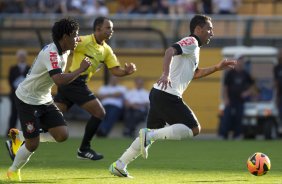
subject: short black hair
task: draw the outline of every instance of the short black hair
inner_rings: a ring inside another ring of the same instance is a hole
[[[97,27],[102,25],[103,24],[105,20],[110,20],[110,19],[106,17],[100,16],[101,17],[97,17],[94,22],[93,25],[93,30],[94,32],[97,28]]]
[[[196,15],[191,19],[190,24],[190,33],[193,34],[194,34],[195,28],[198,26],[202,27],[209,21],[211,21],[211,17],[205,15],[201,15],[199,14],[197,15]]]
[[[79,30],[79,24],[76,20],[69,18],[64,18],[60,20],[56,22],[55,22],[52,28],[52,38],[54,42],[57,42],[62,39],[63,35],[65,34],[69,35],[73,33],[78,30]]]

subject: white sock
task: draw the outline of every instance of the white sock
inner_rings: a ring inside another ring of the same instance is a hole
[[[183,138],[193,137],[193,133],[191,129],[185,125],[183,124],[172,124],[174,125],[167,126],[163,128],[157,129],[152,129],[152,131],[148,133],[148,138],[152,139],[154,141],[160,139],[178,140],[185,139]]]
[[[23,132],[21,131],[19,131],[19,136],[18,134],[20,141],[24,142],[22,141],[25,141],[25,139],[23,135]]]
[[[137,137],[130,146],[122,155],[117,162],[117,167],[121,169],[127,168],[126,167],[127,165],[134,160],[141,154],[140,151],[140,141],[139,137]]]
[[[40,142],[56,142],[56,141],[53,137],[49,132],[43,132],[45,133],[41,132],[39,136],[40,136]],[[19,131],[19,138],[21,141],[25,141],[25,139],[23,135],[23,132],[21,131]]]
[[[26,147],[24,143],[19,149],[16,155],[12,165],[9,169],[9,170],[13,171],[17,171],[17,170],[22,168],[29,160],[31,156],[34,152],[30,152]]]

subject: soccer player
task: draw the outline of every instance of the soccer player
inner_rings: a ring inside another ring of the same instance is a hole
[[[139,131],[139,135],[117,161],[114,162],[110,165],[109,170],[111,174],[121,177],[130,177],[126,166],[141,154],[146,159],[148,156],[148,149],[154,141],[163,139],[174,140],[179,140],[195,136],[200,133],[201,127],[196,117],[191,109],[183,102],[182,97],[183,92],[185,91],[192,79],[197,79],[211,74],[215,72],[229,67],[233,68],[236,64],[236,60],[229,59],[225,59],[213,66],[205,68],[198,68],[199,63],[200,47],[206,44],[208,44],[213,35],[213,26],[210,17],[203,15],[195,15],[190,22],[190,29],[191,35],[184,38],[174,44],[165,51],[163,63],[163,71],[161,77],[154,85],[150,92],[150,107],[147,119],[147,128],[144,128]]]
[[[68,137],[68,132],[64,118],[62,114],[54,103],[51,94],[51,87],[55,84],[59,86],[64,85],[72,81],[88,68],[91,64],[87,57],[81,58],[82,61],[79,67],[71,73],[63,73],[67,63],[67,58],[70,53],[70,50],[74,50],[79,41],[78,33],[79,31],[79,25],[75,20],[69,19],[62,19],[55,23],[52,28],[52,36],[53,42],[43,48],[36,58],[27,76],[23,82],[21,82],[16,91],[16,104],[23,133],[25,140],[24,144],[20,146],[12,164],[7,171],[7,175],[8,179],[21,181],[21,176],[20,171],[30,158],[39,145],[39,126],[49,131],[43,135],[57,142],[64,142]]]
[[[87,56],[89,58],[92,65],[84,72],[80,74],[80,76],[67,85],[59,86],[57,95],[53,98],[59,109],[64,112],[68,110],[73,104],[76,104],[87,111],[92,115],[86,125],[84,135],[80,147],[77,152],[77,157],[81,159],[99,160],[103,158],[103,155],[95,152],[91,147],[91,141],[97,131],[101,122],[105,115],[105,110],[101,103],[90,90],[87,85],[87,83],[95,72],[97,72],[102,66],[104,63],[108,68],[112,75],[120,77],[132,74],[136,71],[136,67],[134,63],[126,64],[122,68],[116,56],[110,46],[105,42],[110,39],[113,33],[113,24],[111,20],[105,17],[97,17],[94,22],[93,27],[94,34],[80,36],[80,41],[74,51],[73,56],[72,63],[70,67],[70,72],[78,69],[83,58]],[[19,136],[21,140],[17,142],[18,138],[14,140],[15,135],[21,135],[21,132],[15,129],[10,130],[10,135],[12,138],[12,147],[8,150],[12,159],[17,149],[16,143],[23,141],[23,139]],[[52,142],[52,140],[48,140],[48,138],[44,137],[44,142]]]
[[[70,67],[70,71],[76,70],[85,56],[89,56],[92,65],[75,80],[69,84],[58,88],[58,92],[54,99],[59,109],[65,112],[74,104],[76,104],[91,114],[91,116],[86,125],[84,135],[80,146],[77,152],[77,157],[81,159],[99,160],[103,158],[103,155],[95,152],[91,147],[91,141],[98,129],[101,122],[105,115],[105,110],[100,101],[90,90],[86,84],[90,80],[91,76],[103,66],[103,64],[107,66],[112,75],[119,77],[129,75],[136,71],[136,67],[134,63],[126,64],[122,67],[113,51],[106,41],[110,39],[113,33],[113,22],[109,19],[105,17],[97,17],[94,22],[93,27],[93,34],[83,36],[79,36],[81,40],[74,51],[72,63]]]

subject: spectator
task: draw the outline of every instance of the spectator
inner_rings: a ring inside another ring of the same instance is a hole
[[[82,8],[82,4],[80,0],[62,0],[61,3],[61,12],[65,14],[81,14]]]
[[[82,13],[86,15],[104,16],[107,16],[109,13],[109,11],[105,4],[104,0],[83,0],[82,3]]]
[[[241,3],[240,0],[213,0],[213,7],[216,9],[213,11],[219,14],[236,14],[237,12],[237,10]]]
[[[40,0],[39,3],[39,9],[41,13],[61,13],[61,0]]]
[[[255,83],[249,73],[244,70],[244,57],[240,56],[238,59],[238,63],[234,70],[229,70],[226,74],[224,80],[223,98],[225,107],[223,116],[222,121],[220,126],[219,135],[225,139],[229,139],[229,134],[232,130],[233,134],[233,139],[238,139],[241,135],[241,127],[244,107],[244,103],[254,94],[255,89]]]
[[[197,13],[197,4],[196,0],[178,0],[178,13],[181,15],[189,14],[193,14]]]
[[[11,67],[9,73],[8,80],[9,78],[10,92],[10,96],[9,94],[11,105],[11,109],[9,121],[9,125],[7,130],[7,134],[5,135],[8,135],[10,129],[12,128],[16,128],[18,117],[18,115],[15,102],[15,91],[20,83],[23,81],[27,74],[30,68],[27,64],[27,53],[25,50],[19,49],[16,54],[17,60],[17,64]]]
[[[156,14],[162,15],[167,14],[168,14],[169,10],[169,5],[168,0],[157,0],[153,1],[153,13]]]
[[[141,122],[146,120],[147,112],[148,114],[149,102],[149,92],[145,89],[144,88],[144,82],[142,78],[138,77],[135,80],[135,88],[127,92],[125,96],[125,127],[123,133],[124,136],[129,137],[135,137],[135,132],[137,125]]]
[[[4,0],[4,2],[1,2],[2,10],[3,13],[22,13],[23,11],[23,4],[22,0]]]
[[[200,5],[199,11],[204,14],[213,14],[213,5],[212,0],[201,0]]]
[[[183,15],[188,14],[192,14],[197,12],[197,4],[195,0],[169,0],[169,14],[174,15],[172,14]]]
[[[124,102],[124,96],[126,92],[126,88],[123,86],[118,84],[118,78],[112,75],[109,82],[110,83],[106,85],[101,87],[98,92],[98,96],[101,101],[101,102],[105,109],[106,114],[101,124],[97,133],[97,136],[104,137],[106,137],[110,132],[114,124],[121,118],[123,114]]]
[[[24,0],[23,7],[23,12],[28,14],[35,13],[39,13],[39,4],[38,0]]]
[[[152,14],[153,12],[153,1],[151,0],[139,0],[138,8],[137,12],[141,14]]]
[[[136,13],[138,4],[138,0],[116,0],[118,1],[118,5],[117,12],[119,14],[129,14]]]

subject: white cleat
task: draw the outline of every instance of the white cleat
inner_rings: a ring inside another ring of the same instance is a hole
[[[133,178],[133,177],[129,175],[128,171],[125,169],[121,169],[117,168],[116,162],[115,162],[111,164],[109,168],[109,172],[114,175],[119,177],[132,178]]]
[[[151,130],[147,128],[144,128],[140,130],[139,133],[140,144],[141,150],[141,154],[143,158],[147,159],[148,157],[148,150],[151,145],[152,145],[153,141],[149,139],[148,140],[147,133],[151,131]]]

